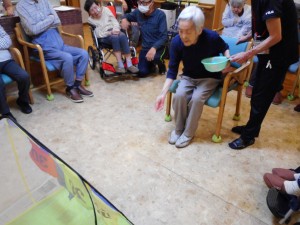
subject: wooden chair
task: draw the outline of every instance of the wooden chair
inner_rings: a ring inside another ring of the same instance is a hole
[[[20,52],[17,48],[11,46],[10,51],[14,60],[19,64],[21,68],[25,70],[25,68],[22,56]],[[14,82],[10,77],[5,74],[0,74],[0,79],[2,79],[6,85],[10,84]],[[30,89],[29,92],[29,98],[30,104],[34,104],[34,100]]]
[[[300,98],[300,68],[299,70],[300,58],[298,62],[293,64],[289,66],[288,71],[287,73],[296,75],[295,81],[294,82],[293,87],[291,91],[288,95],[287,98],[291,101],[295,99],[295,92],[298,84],[299,88],[299,92],[298,95]],[[298,83],[299,81],[299,85]]]
[[[17,23],[15,28],[16,36],[18,41],[23,47],[24,56],[25,60],[25,65],[26,69],[30,74],[30,63],[32,62],[36,62],[40,63],[43,75],[44,81],[47,91],[47,100],[51,101],[55,98],[54,97],[51,90],[51,86],[50,85],[54,84],[54,82],[50,83],[49,78],[48,72],[56,71],[55,67],[49,62],[45,60],[44,56],[43,51],[40,45],[31,43],[30,40],[29,36],[27,36],[20,23]],[[59,25],[58,29],[61,35],[67,37],[73,38],[77,40],[80,44],[80,48],[84,48],[84,41],[81,35],[76,35],[64,32],[61,27]],[[85,77],[85,84],[86,86],[90,85],[88,74],[86,72]],[[38,52],[38,56],[37,58],[36,54],[32,54],[34,48]],[[60,82],[63,79],[59,79]]]
[[[227,97],[227,93],[232,90],[237,90],[236,108],[233,120],[240,120],[240,113],[241,97],[242,93],[243,85],[248,73],[249,66],[251,63],[251,59],[242,65],[235,63],[231,63],[231,65],[234,69],[233,72],[229,72],[225,77],[223,83],[217,87],[215,91],[209,98],[206,102],[205,105],[215,108],[219,106],[219,110],[217,122],[215,134],[211,137],[213,142],[218,143],[222,141],[221,135],[220,134],[221,130],[224,111]],[[248,42],[237,45],[235,44],[237,39],[226,37],[222,37],[224,41],[228,43],[231,56],[239,52],[247,51],[251,47],[252,43]],[[180,80],[175,80],[171,86],[167,95],[166,110],[165,121],[171,121],[171,117],[170,113],[171,109],[172,93],[175,93],[177,87]]]

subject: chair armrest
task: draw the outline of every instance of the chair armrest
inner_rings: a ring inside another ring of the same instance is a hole
[[[215,29],[212,30],[215,31],[219,34],[221,34],[223,29],[225,28],[223,27],[219,27]]]
[[[19,43],[24,46],[34,49],[38,49],[36,50],[42,49],[40,45],[36,44],[33,44],[29,42],[25,41],[22,39],[17,38]]]
[[[249,59],[247,62],[243,64],[238,68],[231,73],[234,73],[236,74],[239,73],[243,70],[247,68],[250,64],[250,63]]]
[[[95,30],[96,29],[96,25],[92,24],[93,23],[88,23],[88,24],[92,30]]]
[[[59,26],[58,28],[61,35],[68,37],[70,37],[78,40],[80,44],[80,47],[83,48],[84,48],[84,41],[82,36],[81,35],[77,35],[69,33],[63,31],[61,27]]]
[[[251,62],[248,60],[247,62],[243,64],[238,68],[233,71],[228,73],[225,77],[223,85],[224,87],[225,85],[229,87],[234,83],[237,81],[240,85],[242,85],[246,79],[246,75],[247,75],[245,70],[247,70]]]
[[[18,49],[14,47],[10,47],[10,49],[9,49],[11,53],[14,60],[19,64],[21,68],[25,69],[23,58],[21,53]]]
[[[32,49],[36,49],[38,52],[39,58],[44,61],[44,56],[42,48],[39,44],[33,44],[25,41],[21,39],[22,40],[18,39],[19,43],[24,46],[27,47],[31,48]],[[27,57],[25,53],[25,58]]]

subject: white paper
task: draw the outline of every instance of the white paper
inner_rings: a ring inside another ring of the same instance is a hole
[[[74,10],[75,8],[74,7],[64,6],[58,6],[60,7],[55,7],[54,10],[59,11],[65,11]]]

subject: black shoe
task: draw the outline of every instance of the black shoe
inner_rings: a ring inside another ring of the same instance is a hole
[[[165,64],[163,64],[159,66],[159,72],[162,76],[163,75],[166,73],[166,68]]]
[[[84,96],[93,97],[94,95],[92,92],[86,89],[81,85],[79,86],[78,87],[78,91],[80,95]]]
[[[80,94],[78,89],[77,88],[73,88],[69,89],[67,87],[66,92],[67,98],[68,96],[71,100],[72,101],[76,103],[80,103],[83,102],[83,99]]]
[[[150,70],[149,68],[150,73],[156,73],[156,65],[152,63],[150,66]]]
[[[242,126],[236,126],[231,129],[231,131],[237,134],[240,134],[241,136],[243,129],[244,131],[245,125]]]
[[[248,141],[244,141],[243,139],[239,138],[235,140],[230,143],[229,142],[229,147],[235,150],[240,150],[245,148],[249,146],[254,144],[255,143],[255,139],[252,139]]]
[[[15,118],[11,112],[1,115],[5,118],[8,118],[12,120],[13,121],[17,122],[16,118]]]
[[[231,129],[232,132],[237,134],[241,135],[245,127],[245,125],[241,126],[236,126]],[[258,135],[255,135],[255,137],[258,137]]]
[[[143,75],[139,73],[136,75],[136,77],[141,78],[147,78],[148,76],[149,75],[144,75],[143,73]]]
[[[32,112],[32,108],[30,107],[29,103],[21,101],[20,98],[19,100],[18,98],[16,102],[22,112],[26,114],[30,114]]]
[[[300,112],[300,104],[298,104],[298,105],[294,107],[294,109],[296,112]]]

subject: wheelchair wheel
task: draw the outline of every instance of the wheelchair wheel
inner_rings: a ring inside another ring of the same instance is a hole
[[[130,47],[131,58],[132,57],[136,57],[136,49],[134,47]]]
[[[100,77],[103,78],[104,78],[104,71],[102,67],[100,67],[99,74],[100,72]]]
[[[89,46],[88,49],[89,60],[89,64],[92,70],[94,70],[96,65],[96,55],[95,51],[92,46]]]

